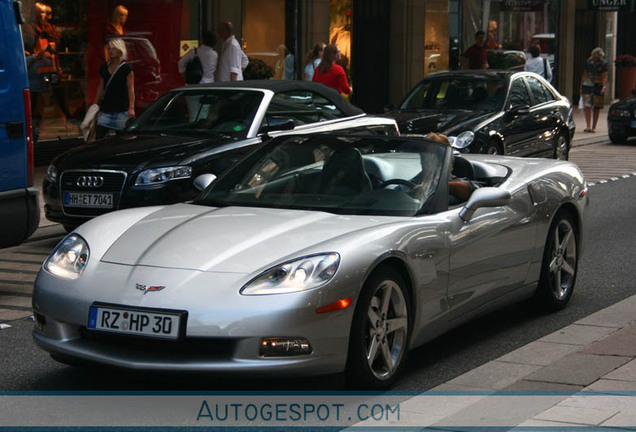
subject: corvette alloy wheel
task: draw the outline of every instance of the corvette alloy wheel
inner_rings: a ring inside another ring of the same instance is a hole
[[[372,276],[365,285],[364,291],[360,297],[352,329],[352,339],[349,357],[349,372],[354,375],[355,382],[360,384],[364,387],[379,388],[384,388],[390,385],[395,379],[405,359],[409,337],[409,300],[401,276],[391,268]]]
[[[540,279],[536,297],[543,305],[550,309],[563,309],[572,295],[576,279],[578,263],[578,252],[577,235],[572,217],[561,210],[556,216],[551,226],[546,242]]]

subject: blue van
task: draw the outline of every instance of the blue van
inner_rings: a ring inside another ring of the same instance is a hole
[[[34,166],[31,110],[26,63],[20,25],[24,23],[21,2],[13,0],[0,0],[0,248],[18,244],[28,238],[38,228],[40,217],[37,188],[33,187],[33,174]]]

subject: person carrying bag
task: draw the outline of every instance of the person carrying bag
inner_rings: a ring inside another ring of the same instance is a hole
[[[135,117],[134,104],[135,100],[134,89],[134,73],[131,66],[125,62],[127,55],[125,42],[119,38],[108,41],[109,61],[103,64],[100,69],[100,81],[93,105],[98,105],[100,111],[94,115],[97,119],[95,138],[100,139],[106,136],[109,130],[120,131],[125,128],[128,120]],[[89,108],[87,115],[97,110]]]

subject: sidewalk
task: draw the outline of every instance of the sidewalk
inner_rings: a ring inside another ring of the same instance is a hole
[[[586,125],[584,112],[577,107],[574,107],[573,114],[574,121],[576,126],[575,133],[572,143],[572,147],[577,146],[586,145],[609,141],[607,126],[607,107],[601,110],[597,124],[596,133],[588,133],[584,132]]]

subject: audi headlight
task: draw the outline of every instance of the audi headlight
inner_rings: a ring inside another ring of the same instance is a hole
[[[47,168],[45,175],[45,179],[50,182],[55,182],[57,178],[57,168],[51,163]]]
[[[245,285],[239,292],[244,295],[257,295],[280,294],[298,292],[313,289],[322,286],[331,280],[334,276],[339,266],[340,256],[336,253],[330,253],[301,258],[275,267],[268,270]]]
[[[77,234],[71,234],[61,241],[44,263],[44,269],[53,274],[62,278],[71,279],[76,279],[80,277],[88,261],[90,253],[89,248],[85,240]]]
[[[190,178],[192,173],[192,168],[189,166],[177,166],[173,167],[167,167],[145,170],[139,174],[134,185],[150,185],[163,183],[172,180]]]

